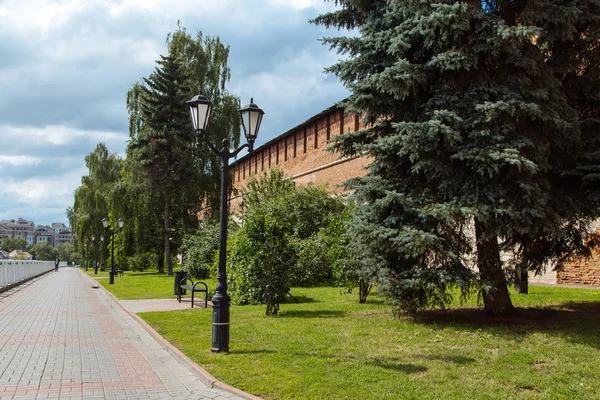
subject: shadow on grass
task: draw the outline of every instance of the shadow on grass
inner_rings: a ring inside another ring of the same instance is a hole
[[[391,357],[362,357],[351,354],[342,355],[338,354],[334,356],[315,353],[297,352],[293,352],[294,357],[301,359],[317,357],[331,363],[338,363],[336,362],[346,363],[350,362],[354,365],[368,365],[395,371],[408,375],[426,372],[428,368],[424,366],[405,362],[407,360]]]
[[[343,317],[347,313],[344,311],[322,310],[286,310],[281,312],[277,315],[280,317],[309,318],[330,318]]]
[[[463,365],[472,363],[476,361],[474,358],[461,356],[445,356],[428,355],[422,357],[429,360],[437,360],[442,361],[448,363],[453,363],[459,365]]]
[[[299,303],[297,304],[310,303],[315,303],[320,301],[313,298],[301,295],[293,295],[293,299],[292,297],[288,295],[285,300],[284,304],[294,304]]]
[[[373,359],[369,361],[368,360],[367,364],[377,367],[393,370],[409,375],[409,374],[422,373],[427,371],[426,367],[409,363],[403,363],[399,361],[401,360],[389,359],[384,360],[378,359]]]
[[[150,272],[139,271],[135,272],[129,272],[125,274],[128,276],[145,276],[152,277],[150,276],[157,277],[171,277],[174,275],[169,276],[166,272],[161,273],[157,271],[153,272]]]
[[[562,337],[570,342],[583,344],[600,349],[600,337],[597,333],[600,329],[600,302],[567,302],[562,304],[540,308],[518,308],[516,314],[499,316],[488,316],[479,308],[469,308],[425,311],[411,318],[414,322],[429,325],[433,328],[443,329],[450,327],[465,330],[482,329],[491,334],[513,338],[541,332]]]
[[[229,354],[270,354],[277,353],[277,352],[273,350],[261,349],[258,349],[254,350],[230,350]]]

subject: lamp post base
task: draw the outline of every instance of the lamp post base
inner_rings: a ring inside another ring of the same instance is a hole
[[[230,305],[230,297],[226,294],[221,294],[217,293],[212,297],[213,309],[212,340],[211,352],[229,352],[229,331],[230,315],[229,311]]]
[[[109,284],[114,284],[114,271],[110,270],[112,271],[109,271]]]

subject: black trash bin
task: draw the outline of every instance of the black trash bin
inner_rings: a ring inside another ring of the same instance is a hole
[[[179,271],[174,273],[174,295],[178,295],[181,291],[181,295],[185,295],[186,294],[186,290],[180,288],[180,284],[181,280],[186,279],[188,275],[186,271]]]

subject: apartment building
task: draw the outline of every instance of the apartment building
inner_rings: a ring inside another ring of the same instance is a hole
[[[72,230],[63,223],[54,223],[50,226],[42,225],[36,226],[34,222],[22,218],[17,219],[5,220],[0,221],[0,240],[7,238],[18,238],[25,239],[29,246],[41,242],[45,242],[55,247],[62,243],[73,242]]]
[[[0,221],[0,225],[1,225],[5,228],[5,232],[8,234],[6,237],[14,238],[18,238],[25,239],[29,245],[35,244],[35,223],[22,218],[17,219],[5,220]]]

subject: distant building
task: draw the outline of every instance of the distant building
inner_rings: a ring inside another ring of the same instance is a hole
[[[33,221],[29,221],[23,218],[16,219],[4,220],[0,221],[0,241],[6,238],[18,238],[25,239],[29,245],[45,242],[55,247],[62,243],[71,243],[73,238],[71,229],[62,223],[52,223],[51,226],[43,225],[36,226]]]
[[[63,223],[51,223],[51,229],[53,232],[53,246],[56,247],[63,243],[70,243],[73,241],[72,230]]]
[[[29,245],[35,244],[35,224],[33,221],[29,221],[22,218],[17,219],[19,220],[6,220],[0,221],[0,225],[4,227],[8,234],[6,237],[14,238],[18,238],[25,239]]]
[[[44,225],[38,225],[35,229],[35,243],[47,243],[52,246],[53,244],[54,232],[50,226]]]
[[[7,227],[0,222],[0,242],[5,238],[9,238],[10,236],[10,232]]]

